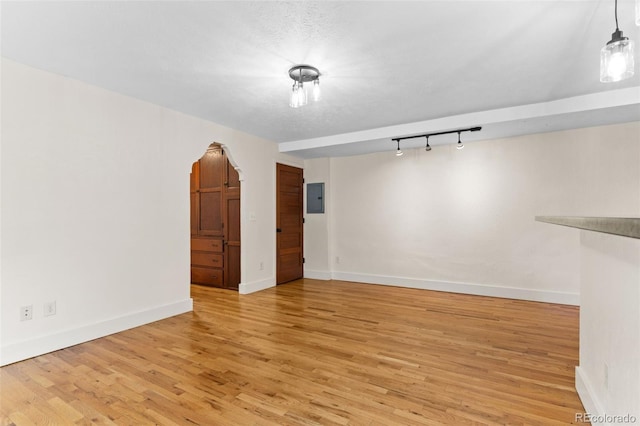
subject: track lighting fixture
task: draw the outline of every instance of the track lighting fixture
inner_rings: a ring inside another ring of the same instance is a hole
[[[290,97],[290,101],[289,105],[293,108],[297,108],[308,104],[308,97],[304,83],[308,83],[313,82],[313,89],[312,93],[314,101],[320,101],[320,88],[319,81],[320,73],[317,68],[307,65],[298,65],[289,69],[288,71],[290,78],[294,80]]]
[[[617,5],[617,0],[615,0],[615,16],[616,28],[612,35],[612,39],[601,49],[600,62],[600,82],[617,82],[631,77],[634,73],[634,42],[623,36],[623,32],[618,28]]]
[[[426,137],[426,142],[425,151],[431,151],[432,148],[429,144],[429,137],[439,135],[457,133],[458,135],[457,149],[465,148],[461,141],[461,132],[472,132],[479,131],[483,128],[479,126],[475,127],[467,128],[424,134],[404,137],[394,138],[391,140],[397,142],[397,147],[396,156],[400,156],[403,154],[400,148],[400,142],[401,140],[417,138]]]
[[[398,156],[398,157],[403,155],[403,153],[400,148],[400,140],[398,139],[396,139],[397,143],[397,147],[396,156]]]
[[[429,137],[427,134],[426,139],[426,144],[425,151],[431,151],[431,146],[429,144]]]

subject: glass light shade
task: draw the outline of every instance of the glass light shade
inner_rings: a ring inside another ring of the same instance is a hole
[[[298,87],[297,82],[293,84],[292,91],[290,97],[290,104],[289,102],[290,107],[295,108],[299,107],[298,92]]]
[[[398,157],[403,155],[403,153],[399,148],[396,152],[396,156],[398,156]]]
[[[317,102],[318,101],[320,100],[321,96],[320,86],[319,83],[319,79],[315,79],[313,83],[313,100]]]
[[[428,143],[425,148],[425,151],[431,151],[432,148],[431,147]]]
[[[306,89],[301,81],[299,84],[298,98],[299,106],[303,106],[308,104],[308,99]]]
[[[600,82],[617,82],[631,77],[634,73],[634,42],[625,38],[621,38],[610,42],[602,48],[601,52],[600,69]]]
[[[293,86],[289,105],[293,108],[297,108],[305,105],[308,103],[306,93],[302,83],[294,82]]]
[[[297,108],[300,106],[298,96],[298,90],[299,90],[297,81],[293,83],[293,87],[291,90],[291,97],[289,100],[289,106],[292,108]]]
[[[464,145],[460,142],[458,142],[456,147],[459,151],[460,150],[464,148]]]

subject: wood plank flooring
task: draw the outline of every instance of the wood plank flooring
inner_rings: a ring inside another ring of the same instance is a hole
[[[195,311],[1,368],[0,416],[2,425],[58,424],[177,425],[442,425],[488,424],[493,425],[562,425],[574,423],[575,413],[584,412],[574,387],[574,368],[578,362],[578,307],[334,281],[301,280],[243,297],[227,290],[192,286]]]

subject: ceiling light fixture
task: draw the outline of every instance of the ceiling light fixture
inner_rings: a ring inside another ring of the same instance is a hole
[[[457,149],[462,149],[464,146],[460,139],[460,134],[463,132],[471,132],[480,131],[483,127],[478,126],[474,127],[453,130],[424,134],[404,137],[394,138],[391,140],[397,142],[397,147],[396,156],[401,156],[402,152],[399,144],[401,140],[409,139],[426,137],[427,140],[426,144],[425,151],[431,151],[432,148],[429,144],[429,137],[439,135],[458,133],[458,138]]]
[[[398,156],[398,157],[403,155],[403,153],[400,149],[400,140],[398,139],[396,139],[397,143],[397,147],[396,156]]]
[[[290,78],[294,80],[290,97],[290,101],[289,105],[293,108],[297,108],[308,104],[308,97],[304,83],[313,82],[313,101],[320,101],[320,90],[319,81],[320,73],[317,68],[307,65],[296,65],[288,70]]]
[[[634,42],[623,36],[623,32],[619,30],[617,12],[617,0],[615,0],[615,15],[616,29],[612,34],[612,39],[601,49],[600,62],[600,82],[617,82],[631,77],[634,73]]]

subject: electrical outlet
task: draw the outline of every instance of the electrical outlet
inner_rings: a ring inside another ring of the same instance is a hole
[[[605,362],[604,367],[604,385],[605,389],[608,389],[609,381],[609,377],[608,366]]]
[[[340,257],[338,256],[335,257],[335,262],[336,264],[340,264]]]
[[[264,270],[264,262],[261,261],[259,264],[259,268],[260,270]]]
[[[44,304],[44,315],[45,317],[55,315],[56,313],[56,301],[52,301]]]
[[[21,321],[32,320],[33,316],[33,307],[34,306],[30,305],[28,306],[24,306],[20,308],[20,319]]]

